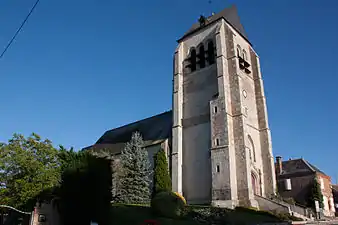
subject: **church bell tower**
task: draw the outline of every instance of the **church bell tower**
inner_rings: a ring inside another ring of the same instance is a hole
[[[249,206],[257,206],[256,196],[262,196],[267,197],[275,192],[276,185],[270,133],[268,123],[266,103],[260,69],[259,58],[252,47],[239,20],[236,7],[233,6],[209,17],[201,17],[178,42],[174,58],[172,152],[171,161],[173,190],[182,194],[190,204],[203,204],[208,203],[219,206],[233,208],[238,205]]]

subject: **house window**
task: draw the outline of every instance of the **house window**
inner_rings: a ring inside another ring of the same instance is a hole
[[[323,178],[320,178],[320,184],[322,191],[324,188],[324,182]]]
[[[38,222],[42,222],[42,223],[46,222],[46,216],[43,214],[39,214],[38,218]]]
[[[220,171],[220,166],[218,164],[216,167],[216,172],[219,173]]]
[[[218,111],[218,109],[216,105],[214,108],[214,113],[216,114]]]
[[[284,183],[285,181],[285,189],[286,191],[290,191],[292,188],[291,183],[291,179],[285,179]]]

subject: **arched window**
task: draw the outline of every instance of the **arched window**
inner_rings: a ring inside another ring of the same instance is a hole
[[[190,64],[187,66],[190,67],[191,72],[194,72],[196,69],[196,49],[192,48],[190,51],[190,55],[189,60]]]
[[[237,57],[240,57],[242,54],[241,49],[239,45],[237,45]]]
[[[247,60],[247,55],[245,50],[243,48],[242,53],[242,57],[246,62]]]
[[[198,57],[198,62],[196,63],[198,63],[200,68],[204,68],[205,66],[205,51],[203,43],[199,48],[199,53],[197,57]]]
[[[208,44],[207,56],[207,60],[210,66],[211,65],[215,63],[215,47],[213,42],[211,41],[209,41]]]
[[[253,161],[256,162],[256,156],[254,144],[252,139],[250,135],[248,135],[249,147],[250,151],[251,149]]]

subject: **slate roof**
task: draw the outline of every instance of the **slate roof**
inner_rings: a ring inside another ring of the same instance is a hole
[[[326,175],[325,173],[315,166],[307,161],[301,158],[302,159],[296,159],[284,161],[282,163],[282,174],[280,175],[284,175],[289,174],[287,175],[302,173],[311,173],[318,172],[323,174]]]
[[[238,13],[236,5],[232,5],[231,7],[223,9],[222,11],[207,18],[206,22],[204,27],[217,21],[222,18],[224,19],[238,32],[249,42],[245,31],[243,26],[240,22],[240,19]],[[178,42],[184,38],[201,29],[203,27],[201,27],[199,22],[193,24],[191,28],[183,35],[183,37],[178,40]]]
[[[117,128],[110,130],[105,132],[102,137],[100,137],[96,144],[111,144],[124,143],[129,142],[132,134],[137,131],[140,132],[142,136],[144,141],[152,141],[163,140],[171,137],[172,131],[172,123],[173,125],[172,116],[172,111],[168,111],[139,121]]]

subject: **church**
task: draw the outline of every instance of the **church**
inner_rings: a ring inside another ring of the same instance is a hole
[[[178,44],[174,54],[173,83],[172,95],[173,99],[172,110],[114,129],[105,132],[95,144],[86,148],[100,149],[105,148],[118,155],[129,140],[133,132],[139,131],[143,137],[152,164],[154,155],[159,149],[164,149],[167,154],[172,182],[173,191],[181,193],[186,199],[189,204],[210,204],[222,207],[233,208],[237,206],[258,206],[257,197],[269,197],[275,193],[276,183],[270,131],[268,124],[267,109],[259,58],[248,38],[241,23],[235,6],[231,6],[216,14],[206,17],[201,16],[199,20],[178,40]]]

